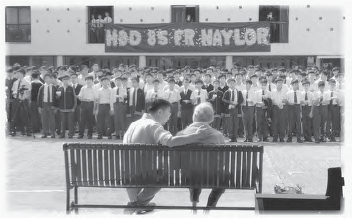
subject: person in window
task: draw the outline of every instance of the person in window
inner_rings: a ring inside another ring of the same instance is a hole
[[[270,28],[271,42],[278,42],[279,38],[278,37],[278,28],[277,24],[273,23],[271,23]],[[273,12],[271,11],[267,14],[266,21],[268,21],[272,22],[276,21],[276,19],[273,15]]]
[[[105,23],[112,23],[112,19],[109,15],[109,12],[105,12],[104,24]]]
[[[190,14],[188,14],[186,18],[186,22],[188,23],[193,22],[193,20]]]
[[[96,24],[96,33],[97,43],[103,43],[104,41],[104,20],[103,20],[101,15],[99,13],[98,17],[99,18],[95,20]]]
[[[96,33],[96,22],[95,15],[92,15],[92,17],[90,25],[90,43],[95,43],[97,42]]]

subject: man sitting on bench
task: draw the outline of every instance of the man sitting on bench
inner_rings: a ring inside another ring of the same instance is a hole
[[[222,133],[217,130],[212,128],[209,124],[213,122],[214,118],[214,112],[211,104],[207,102],[202,103],[195,107],[193,115],[193,123],[184,130],[178,133],[177,136],[183,136],[196,133],[200,126],[206,126],[210,131],[208,135],[201,140],[200,144],[207,144],[205,145],[213,144],[217,145],[221,144],[225,144],[225,139]],[[207,202],[207,207],[215,207],[220,197],[224,193],[225,189],[212,189]],[[193,204],[194,205],[199,202],[199,196],[201,192],[202,188],[190,188],[190,199]],[[197,178],[203,172],[189,172],[192,177],[196,176]],[[211,161],[217,161],[216,157]]]
[[[163,128],[163,126],[168,120],[171,114],[171,105],[167,100],[161,99],[155,99],[148,109],[148,113],[143,114],[142,118],[132,123],[131,124],[125,134],[123,140],[123,144],[130,143],[156,144],[160,144],[171,147],[193,143],[200,143],[202,139],[209,135],[210,127],[207,125],[201,125],[194,131],[190,134],[184,134],[181,136],[174,136],[168,131]],[[161,189],[159,188],[137,188],[126,188],[130,201],[127,205],[136,206],[155,206],[155,203],[150,202],[154,197],[156,193]],[[135,213],[140,214],[152,211],[154,208],[142,209],[128,208],[124,210],[124,214],[131,214]]]

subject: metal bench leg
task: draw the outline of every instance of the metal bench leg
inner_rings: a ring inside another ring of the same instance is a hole
[[[66,187],[66,211],[67,215],[69,215],[71,211],[70,204],[70,188],[68,187]]]
[[[197,205],[197,202],[192,202],[193,210],[193,214],[197,214],[197,208],[196,210]]]
[[[74,204],[77,205],[78,203],[78,187],[74,187]],[[75,210],[75,214],[78,214],[78,209],[76,206]]]

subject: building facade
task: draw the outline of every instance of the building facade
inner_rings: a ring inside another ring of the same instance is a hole
[[[11,65],[15,63],[29,66],[33,65],[38,66],[44,65],[49,66],[90,64],[96,62],[105,67],[117,66],[121,63],[129,65],[134,64],[140,67],[149,66],[155,66],[165,69],[170,67],[181,68],[187,65],[193,68],[215,65],[231,69],[235,61],[243,66],[250,65],[258,65],[264,68],[281,67],[291,68],[296,65],[306,66],[313,65],[320,67],[343,67],[343,27],[345,18],[341,8],[325,8],[320,6],[308,5],[282,6],[278,5],[261,5],[255,6],[237,5],[233,3],[224,5],[205,6],[199,5],[158,5],[154,6],[138,5],[125,6],[113,5],[92,5],[68,7],[32,6],[14,7],[10,6],[6,7],[6,41],[7,47],[6,64]],[[270,21],[270,42],[271,48],[270,52],[179,52],[175,53],[169,52],[110,53],[105,52],[104,36],[98,40],[91,31],[93,23],[98,19],[103,20],[106,16],[110,17],[113,24],[139,24],[184,22],[219,23],[253,22]]]

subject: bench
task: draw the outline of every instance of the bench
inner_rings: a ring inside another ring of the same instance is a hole
[[[149,187],[172,188],[203,188],[208,189],[215,188],[256,190],[256,193],[262,193],[263,151],[263,146],[219,145],[215,146],[211,145],[189,145],[174,147],[168,147],[160,145],[142,144],[101,144],[67,143],[63,145],[65,163],[66,185],[66,211],[69,213],[74,210],[78,214],[78,208],[128,208],[133,206],[121,205],[91,205],[78,203],[78,187],[130,188],[139,187],[145,188]],[[155,209],[206,209],[206,207],[176,206],[156,206]],[[254,210],[254,207],[218,207],[210,209],[225,209]],[[198,171],[198,176],[189,176]],[[73,200],[71,200],[71,191],[73,188]]]

